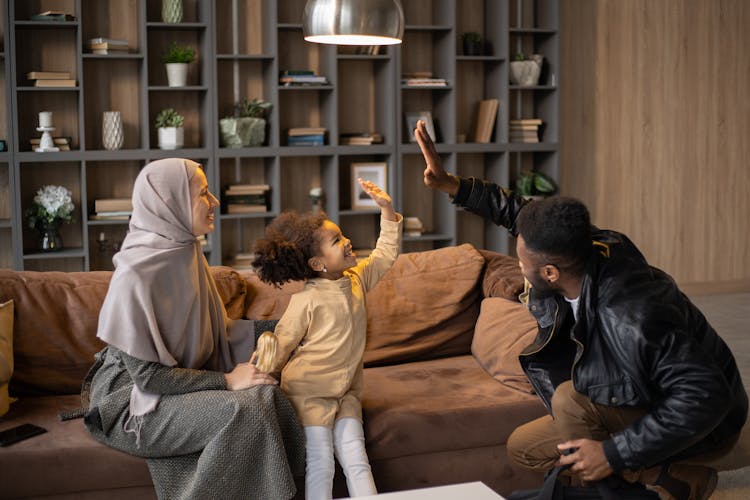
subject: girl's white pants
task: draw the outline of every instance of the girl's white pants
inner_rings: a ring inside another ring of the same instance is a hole
[[[350,497],[373,495],[377,493],[365,448],[363,425],[356,418],[342,418],[335,422],[333,429],[323,426],[305,426],[307,463],[306,468],[306,500],[328,500],[332,498],[332,491],[335,468],[334,457],[338,460],[345,474]]]

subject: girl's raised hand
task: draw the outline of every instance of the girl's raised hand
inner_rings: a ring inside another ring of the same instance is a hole
[[[397,220],[392,204],[392,200],[389,194],[374,183],[370,181],[359,178],[357,180],[362,188],[375,202],[381,209],[383,215],[390,220]]]

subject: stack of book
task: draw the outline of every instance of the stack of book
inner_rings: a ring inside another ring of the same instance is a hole
[[[381,134],[376,132],[364,132],[360,133],[353,133],[341,134],[340,139],[340,144],[345,145],[364,145],[379,144],[383,143],[383,138]]]
[[[446,87],[448,84],[447,80],[440,78],[423,78],[407,77],[404,75],[401,81],[402,85],[408,87]]]
[[[541,119],[513,119],[509,121],[509,138],[510,142],[537,143],[539,142],[539,128],[543,123]]]
[[[404,229],[404,236],[421,236],[424,231],[424,226],[421,220],[417,217],[405,217],[403,225]]]
[[[92,38],[87,41],[87,46],[93,54],[127,53],[129,50],[128,40],[98,37],[96,38]]]
[[[495,123],[499,105],[499,99],[486,99],[479,102],[476,125],[474,135],[474,141],[477,143],[486,143],[490,142]]]
[[[229,186],[224,190],[222,202],[225,214],[235,214],[264,212],[268,212],[268,194],[271,187],[267,184],[238,184]]]
[[[55,71],[32,71],[26,74],[27,79],[34,81],[34,87],[76,87],[76,80],[71,78],[70,73],[65,71],[61,72]]]
[[[57,147],[59,151],[70,151],[71,137],[54,137],[53,140],[55,147]],[[40,138],[31,138],[30,143],[31,149],[34,150],[40,146]]]
[[[233,258],[230,264],[232,268],[240,270],[249,270],[253,269],[252,263],[254,259],[254,254],[250,253],[237,253]]]
[[[326,128],[322,127],[300,127],[296,128],[290,128],[287,133],[287,146],[321,146],[325,144],[325,138]]]
[[[96,199],[94,202],[94,215],[90,216],[91,220],[128,220],[132,214],[132,203],[131,198],[108,198],[104,199]]]
[[[280,73],[279,83],[285,86],[327,85],[328,81],[326,77],[315,74],[315,72],[311,70],[285,70]]]

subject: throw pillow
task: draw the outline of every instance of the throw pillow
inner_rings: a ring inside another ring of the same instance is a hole
[[[478,250],[487,262],[483,276],[482,289],[484,297],[503,297],[510,300],[515,300],[523,290],[524,280],[518,261],[515,257],[486,250]]]
[[[13,299],[4,303],[0,304],[0,416],[4,415],[9,410],[9,402],[8,385],[13,372],[13,343],[12,339],[13,333],[13,318],[14,306]]]
[[[537,322],[521,303],[497,297],[483,299],[480,312],[471,346],[471,352],[477,361],[493,378],[510,387],[529,393],[533,392],[530,384],[521,368],[518,358],[521,351],[534,341],[537,331]]]
[[[365,366],[374,366],[434,359],[447,356],[468,354],[481,300],[480,282],[485,260],[471,244],[464,244],[456,247],[448,247],[435,250],[401,254],[387,273],[367,296],[367,338],[364,358]]]

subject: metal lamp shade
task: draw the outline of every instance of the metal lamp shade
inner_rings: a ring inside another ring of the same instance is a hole
[[[303,15],[303,30],[305,40],[317,43],[345,45],[389,45],[401,43],[404,29],[404,17],[402,8],[399,0],[308,0]]]

